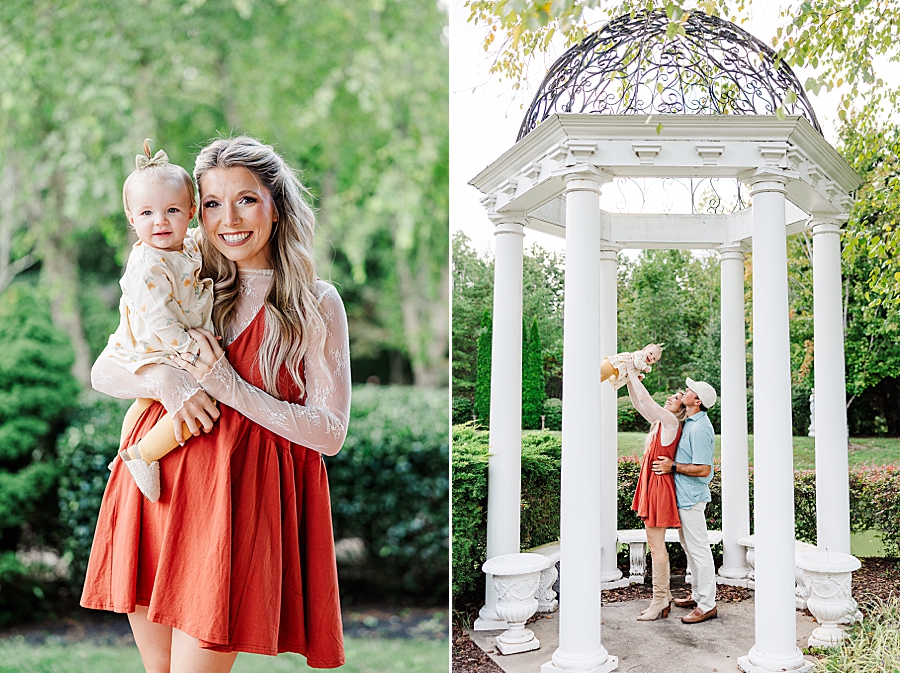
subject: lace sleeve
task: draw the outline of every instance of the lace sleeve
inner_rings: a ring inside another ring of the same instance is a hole
[[[663,426],[664,431],[669,437],[670,442],[678,428],[678,422],[674,414],[658,404],[640,381],[634,368],[630,367],[628,371],[628,380],[627,387],[633,406],[650,424],[658,420]]]
[[[241,413],[259,425],[294,443],[302,445],[328,455],[336,455],[345,440],[350,403],[349,343],[346,314],[340,297],[332,286],[320,282],[324,290],[321,303],[326,319],[327,334],[325,343],[324,366],[309,359],[304,364],[307,393],[306,405],[279,400],[247,382],[236,373],[223,355],[199,383],[208,394]]]
[[[149,364],[140,368],[136,373],[132,373],[117,364],[109,355],[110,347],[106,347],[92,367],[91,374],[92,388],[109,396],[126,399],[147,398],[159,400],[171,415],[180,409],[186,401],[201,388],[187,371],[164,364]]]

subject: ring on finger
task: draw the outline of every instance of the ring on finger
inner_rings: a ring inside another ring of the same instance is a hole
[[[199,357],[199,353],[195,354],[193,354],[193,358],[190,360],[189,364],[193,365],[191,366],[195,365],[195,364]]]

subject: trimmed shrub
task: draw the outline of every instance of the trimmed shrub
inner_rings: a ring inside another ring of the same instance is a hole
[[[473,406],[472,400],[466,397],[452,397],[452,422],[454,425],[467,423],[472,420]]]
[[[561,431],[562,421],[562,400],[558,398],[549,398],[544,403],[545,427],[548,430]]]
[[[529,330],[523,327],[522,422],[522,429],[540,429],[544,402],[546,398],[542,348],[536,319]]]
[[[381,587],[384,594],[413,594],[426,599],[443,600],[447,592],[448,521],[448,474],[447,399],[445,391],[400,387],[359,386],[354,388],[347,439],[339,455],[326,458],[336,539],[361,538],[365,548],[366,591]],[[108,477],[107,465],[117,452],[122,415],[130,402],[102,397],[85,398],[72,423],[60,439],[58,446],[62,474],[59,491],[61,519],[68,537],[65,550],[72,555],[72,583],[80,591],[101,499]],[[351,571],[342,566],[342,580]]]
[[[630,398],[627,394],[617,398],[617,406],[618,432],[645,432],[649,431],[650,425],[640,414],[634,407],[631,402]],[[670,393],[660,392],[652,395],[652,399],[661,405],[664,405]]]
[[[74,355],[67,336],[52,324],[49,306],[44,296],[27,285],[19,284],[7,288],[0,296],[0,584],[0,624],[19,617],[23,608],[33,617],[35,598],[43,595],[40,581],[30,575],[15,554],[21,547],[54,545],[58,528],[55,522],[55,486],[59,471],[54,448],[56,435],[63,430],[66,417],[78,394],[78,385],[70,371]]]
[[[58,491],[60,520],[66,534],[62,551],[71,556],[70,577],[73,587],[80,589],[83,583],[101,501],[110,473],[107,466],[117,456],[122,420],[132,400],[121,400],[89,393],[84,396],[69,426],[58,439],[57,450],[61,472]]]
[[[492,353],[492,320],[490,312],[485,310],[482,318],[481,327],[477,341],[476,364],[476,377],[474,401],[474,412],[477,418],[484,423],[489,422],[490,406],[490,388]]]
[[[488,434],[468,426],[453,428],[453,597],[484,589],[484,580],[480,568],[486,558]],[[559,516],[561,439],[549,433],[523,435],[522,464],[522,510],[520,535],[522,551],[559,538]],[[888,556],[900,556],[900,465],[854,467],[850,469],[850,518],[852,531],[879,530]],[[816,543],[816,506],[815,471],[803,470],[794,473],[795,533],[798,540]],[[634,457],[625,457],[618,460],[617,525],[619,529],[641,528],[643,524],[631,508],[640,468],[639,460]],[[707,523],[710,529],[722,529],[722,510],[720,464],[714,464],[715,476],[710,484],[711,501],[706,510]],[[678,546],[670,549],[673,566],[685,562]],[[749,508],[753,511],[754,485],[751,467],[749,489]]]
[[[331,488],[332,506],[336,539],[357,538],[362,540],[367,552],[366,572],[377,577],[378,587],[386,594],[405,595],[414,594],[426,599],[444,601],[447,593],[449,473],[447,468],[449,453],[447,390],[394,386],[385,387],[363,386],[354,388],[347,440],[338,456],[326,458]]]

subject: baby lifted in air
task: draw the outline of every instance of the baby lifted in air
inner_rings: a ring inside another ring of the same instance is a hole
[[[630,353],[620,353],[604,358],[601,364],[601,382],[608,380],[616,391],[628,382],[627,366],[630,362],[640,374],[638,378],[643,379],[644,375],[651,372],[651,365],[660,360],[663,346],[660,344],[650,343],[641,350]]]

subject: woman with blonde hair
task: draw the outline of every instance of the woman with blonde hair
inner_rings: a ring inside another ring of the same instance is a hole
[[[669,558],[665,542],[666,528],[677,528],[681,525],[676,500],[674,478],[672,474],[655,474],[651,468],[652,462],[663,456],[674,458],[686,411],[681,400],[683,393],[679,391],[669,397],[663,406],[654,401],[640,380],[634,366],[627,366],[628,379],[627,386],[631,401],[635,408],[651,425],[645,444],[645,449],[632,506],[644,523],[652,560],[653,595],[651,603],[637,619],[641,621],[651,621],[668,617],[671,602]]]
[[[133,373],[119,371],[104,352],[91,371],[95,389],[119,397],[151,397],[161,401],[146,409],[124,444],[131,447],[168,409],[181,447],[168,455],[159,502],[149,505],[117,462],[104,495],[82,599],[86,607],[127,613],[146,671],[229,672],[238,651],[275,655],[286,650],[303,654],[313,668],[333,668],[345,663],[327,478],[322,456],[338,453],[345,438],[350,401],[349,353],[346,314],[335,288],[317,278],[312,254],[314,218],[298,178],[273,148],[247,136],[212,141],[198,155],[194,171],[200,197],[200,228],[192,230],[202,253],[203,272],[214,284],[213,324],[222,341],[206,330],[190,330],[200,346],[200,355],[178,358],[178,367],[151,364]],[[194,437],[181,436],[184,422]]]

